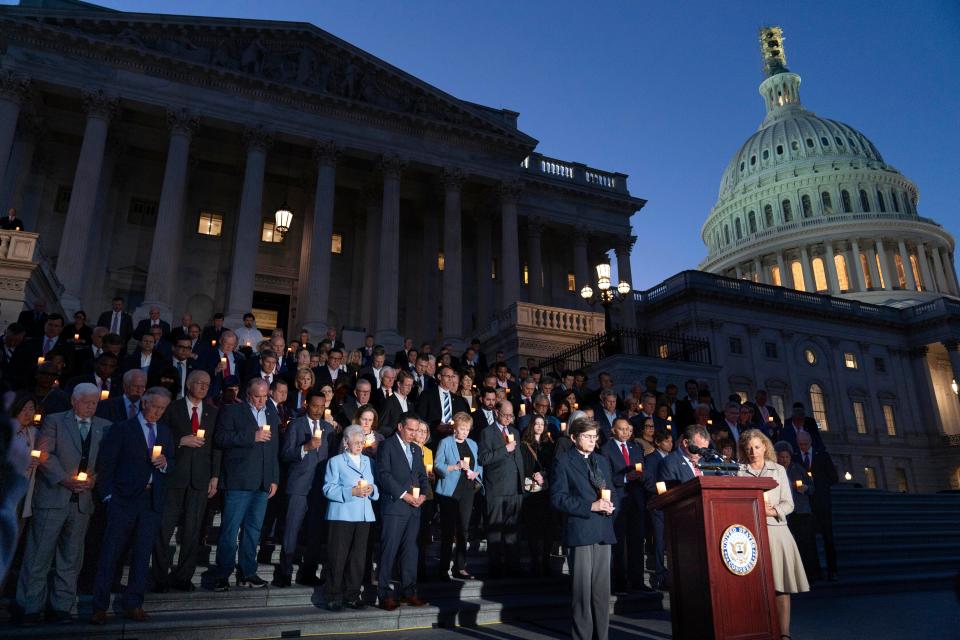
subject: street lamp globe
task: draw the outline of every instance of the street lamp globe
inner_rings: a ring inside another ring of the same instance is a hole
[[[617,289],[619,293],[623,296],[625,296],[629,294],[631,290],[630,284],[625,281],[621,281],[618,285]]]
[[[591,287],[587,285],[585,285],[580,292],[581,297],[587,300],[591,298],[593,294],[593,291]]]

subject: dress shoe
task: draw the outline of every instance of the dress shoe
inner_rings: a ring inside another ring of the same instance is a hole
[[[94,610],[90,619],[90,624],[95,625],[102,625],[106,624],[107,620],[107,615],[106,611],[102,610]]]
[[[132,608],[128,608],[124,610],[124,617],[132,621],[141,622],[149,620],[150,616],[146,613],[142,607],[136,607]]]
[[[282,588],[286,588],[291,586],[291,578],[288,576],[281,576],[279,575],[274,577],[271,583],[273,587]]]
[[[381,600],[378,606],[382,609],[388,611],[393,611],[397,609],[399,604],[395,598],[388,597],[382,600]]]
[[[302,574],[298,573],[296,579],[296,583],[300,585],[314,587],[320,586],[322,584],[320,579],[314,574]]]
[[[229,583],[227,578],[219,578],[216,579],[212,588],[216,592],[225,592],[229,590]]]
[[[254,576],[245,577],[237,576],[237,587],[243,587],[253,588],[257,589],[266,587],[269,583],[255,574]]]
[[[427,602],[416,595],[410,596],[404,596],[400,598],[400,603],[415,607],[425,606]]]
[[[69,611],[51,610],[46,615],[46,621],[52,623],[59,624],[72,622],[72,617]]]
[[[196,588],[192,581],[187,580],[183,581],[176,581],[171,584],[172,588],[178,591],[185,592],[192,592],[196,590]]]
[[[338,612],[343,610],[343,604],[338,600],[334,600],[326,603],[326,608],[330,611],[334,612]]]
[[[366,603],[362,599],[358,597],[358,598],[346,601],[345,604],[349,608],[357,610],[361,610],[366,607]]]

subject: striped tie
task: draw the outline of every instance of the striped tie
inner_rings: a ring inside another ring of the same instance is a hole
[[[451,402],[450,397],[450,393],[448,392],[443,394],[442,395],[442,422],[447,423],[451,422],[452,418]]]

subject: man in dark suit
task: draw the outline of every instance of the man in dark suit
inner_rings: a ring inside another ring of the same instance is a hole
[[[116,384],[115,376],[118,366],[118,358],[113,354],[105,351],[96,359],[93,371],[80,374],[70,379],[64,386],[64,390],[69,394],[79,383],[93,383],[99,390],[108,392],[108,397],[118,395],[121,390],[121,385]]]
[[[673,450],[673,438],[670,432],[655,432],[654,437],[655,450],[644,457],[643,477],[644,487],[647,499],[651,499],[658,494],[656,486],[660,462]],[[664,588],[664,583],[667,573],[664,555],[665,551],[664,520],[662,511],[650,510],[651,522],[653,526],[654,556],[653,568],[654,574],[651,578],[651,586],[656,589]]]
[[[325,504],[322,487],[327,462],[331,451],[336,451],[336,446],[331,441],[337,432],[331,424],[323,420],[326,407],[326,398],[318,389],[312,389],[308,392],[306,413],[292,421],[284,433],[281,460],[288,465],[288,470],[285,489],[288,500],[280,562],[275,573],[273,585],[281,588],[290,586],[294,559],[296,555],[297,542],[303,522],[307,519],[308,529],[306,550],[298,572],[297,583],[307,586],[318,586],[320,582],[316,574],[319,559],[321,555],[322,526]]]
[[[38,337],[42,334],[47,317],[45,300],[41,299],[37,299],[34,303],[32,310],[24,310],[19,313],[17,323],[24,328],[28,337]]]
[[[657,470],[657,482],[665,482],[668,489],[678,485],[702,474],[697,466],[701,455],[692,453],[689,448],[692,444],[702,449],[711,447],[711,441],[708,431],[700,425],[689,425],[683,431],[674,451],[661,461]]]
[[[767,404],[768,398],[766,390],[762,389],[758,389],[755,395],[755,402],[745,403],[754,409],[756,420],[767,429],[768,433],[779,433],[782,428],[782,420],[775,407]]]
[[[191,357],[192,353],[190,339],[185,336],[176,339],[173,343],[171,365],[177,373],[178,383],[178,391],[176,399],[179,399],[185,396],[187,391],[187,381],[191,372],[195,370],[196,366],[196,361]],[[209,376],[207,373],[207,385],[210,381]],[[207,389],[204,389],[204,398],[207,394]]]
[[[614,390],[610,389],[605,389],[600,392],[600,401],[599,406],[595,409],[594,414],[598,427],[598,431],[602,444],[612,437],[612,432],[613,424],[619,416],[617,406],[619,398]]]
[[[10,370],[15,373],[15,379],[25,386],[32,380],[39,364],[41,364],[40,357],[46,358],[52,350],[66,354],[70,353],[57,348],[62,347],[65,341],[61,340],[64,323],[63,317],[55,313],[47,316],[40,336],[27,339],[13,354],[10,366]]]
[[[344,356],[342,351],[337,349],[332,349],[328,354],[327,363],[316,371],[316,387],[320,388],[325,385],[329,385],[333,388],[336,388],[337,383],[346,378],[347,374],[340,368],[343,363]]]
[[[229,330],[224,327],[224,313],[218,312],[213,315],[212,324],[203,328],[202,333],[199,340],[206,346],[216,347],[219,343],[224,332]]]
[[[393,363],[394,368],[399,369],[406,370],[408,369],[409,353],[414,347],[414,341],[410,338],[405,338],[402,350],[396,352]]]
[[[420,352],[416,359],[413,375],[414,386],[412,392],[412,398],[415,403],[419,400],[419,396],[432,387],[436,386],[436,381],[429,376],[427,372],[429,367],[430,359],[429,355]]]
[[[817,450],[812,444],[812,437],[808,432],[802,431],[796,435],[798,448],[793,460],[800,464],[812,477],[814,491],[809,494],[811,509],[814,515],[816,529],[823,539],[827,565],[827,576],[830,581],[836,580],[837,563],[832,524],[832,504],[831,489],[839,480],[838,473],[829,454],[823,449]],[[821,576],[820,566],[810,572],[815,576]]]
[[[557,457],[550,492],[551,505],[558,511],[567,515],[564,526],[563,543],[568,549],[568,559],[572,581],[572,637],[580,640],[607,639],[609,622],[611,547],[616,541],[613,521],[615,492],[613,474],[609,460],[595,451],[599,435],[596,423],[588,418],[579,418],[570,425],[569,431],[575,447]],[[610,497],[605,496],[603,491],[610,491]]]
[[[169,335],[169,340],[173,342],[182,337],[189,337],[190,333],[190,325],[193,324],[191,313],[183,313],[180,320],[180,325],[173,327]]]
[[[337,418],[335,419],[341,424],[353,424],[357,410],[362,406],[370,403],[371,393],[371,386],[369,380],[363,379],[357,381],[352,394],[343,401]],[[316,388],[321,387],[318,384]]]
[[[111,309],[101,313],[98,319],[97,326],[102,326],[107,328],[112,333],[120,335],[123,347],[123,353],[125,353],[127,344],[133,333],[133,320],[131,315],[124,310],[124,298],[117,296],[111,301]]]
[[[7,216],[0,221],[0,229],[16,231],[23,231],[25,227],[23,222],[17,215],[17,211],[14,207],[9,207]]]
[[[146,334],[150,333],[151,327],[160,327],[162,338],[167,339],[170,335],[170,327],[169,323],[161,319],[160,315],[161,313],[159,307],[151,306],[149,310],[149,316],[139,321],[133,333],[133,338],[139,340]]]
[[[220,337],[218,348],[206,350],[204,355],[200,360],[200,366],[211,375],[211,382],[210,397],[217,400],[223,392],[225,378],[234,377],[238,380],[242,377],[245,365],[245,357],[236,350],[237,344],[236,334],[229,330],[224,330]]]
[[[803,403],[795,402],[792,406],[792,417],[785,422],[774,440],[782,440],[790,443],[794,451],[799,450],[798,433],[805,432],[810,435],[813,448],[818,451],[825,451],[826,449],[821,436],[819,426],[815,419],[806,415]]]
[[[132,369],[124,374],[122,378],[122,385],[123,393],[115,395],[106,400],[100,401],[97,406],[96,415],[113,423],[130,419],[136,416],[140,409],[140,400],[147,387],[147,376],[141,369]]]
[[[169,366],[169,361],[155,350],[156,340],[152,334],[148,333],[141,337],[137,348],[121,362],[120,369],[121,374],[134,369],[140,369],[146,373],[148,387],[159,383],[160,373]]]
[[[16,351],[24,346],[27,334],[23,326],[18,323],[10,323],[4,332],[0,354],[0,370],[3,374],[3,378],[9,386],[15,389],[22,388],[26,382],[21,377],[25,372],[17,371],[14,367]]]
[[[378,425],[378,431],[386,438],[392,436],[396,431],[400,416],[413,410],[413,403],[411,399],[411,394],[413,387],[413,376],[407,371],[401,371],[397,374],[396,385],[396,391],[384,400],[383,406]]]
[[[337,349],[342,352],[345,348],[344,343],[337,336],[337,331],[335,327],[328,327],[325,334],[325,339],[329,341],[331,345],[331,349]]]
[[[237,585],[263,588],[268,583],[257,575],[257,546],[268,499],[276,493],[279,481],[278,443],[280,438],[279,417],[267,404],[269,388],[262,379],[256,378],[249,381],[246,391],[247,402],[224,407],[214,438],[215,444],[223,450],[221,469],[221,489],[225,492],[221,529],[217,550],[214,591],[225,591],[229,589],[228,577],[238,568]],[[243,540],[237,559],[238,537],[242,527]]]
[[[386,354],[383,346],[377,346],[373,348],[369,363],[359,370],[358,374],[358,378],[366,379],[370,381],[373,389],[379,389],[381,382],[381,373],[385,366]]]
[[[168,476],[162,522],[153,553],[153,570],[154,590],[162,592],[171,587],[179,591],[189,592],[195,590],[192,580],[199,558],[202,533],[207,501],[217,493],[221,450],[212,446],[218,413],[217,408],[203,401],[209,389],[210,379],[206,371],[196,370],[188,376],[184,398],[171,403],[164,417],[171,431],[176,448],[176,466]],[[173,551],[169,543],[178,522],[180,527],[180,547],[178,565],[173,568]]]
[[[619,418],[614,421],[613,437],[602,446],[599,452],[610,461],[613,472],[613,485],[616,489],[614,501],[615,508],[614,527],[617,542],[613,548],[612,579],[615,591],[641,590],[649,591],[643,581],[644,570],[643,553],[646,498],[643,479],[643,448],[633,440],[633,426],[624,418]],[[637,469],[638,462],[642,466]]]
[[[97,487],[103,501],[108,502],[107,521],[94,586],[92,624],[104,625],[116,566],[129,542],[131,550],[129,577],[122,599],[125,617],[136,622],[149,619],[142,607],[144,594],[147,588],[149,559],[160,527],[165,496],[166,475],[172,471],[174,462],[174,444],[169,428],[161,419],[172,398],[166,389],[155,387],[145,393],[141,402],[141,413],[135,418],[113,424],[104,436],[97,467],[98,473]]]
[[[505,362],[501,361],[493,364],[497,379],[496,386],[507,390],[507,398],[513,403],[519,395],[519,386],[514,380],[510,380],[509,376],[510,374],[508,366]]]
[[[453,416],[459,412],[470,412],[469,406],[464,399],[456,394],[459,378],[451,366],[443,365],[440,369],[440,385],[429,389],[418,397],[417,404],[417,413],[431,429],[432,441],[436,446],[442,438],[452,433]]]
[[[380,444],[377,457],[377,482],[380,492],[382,526],[378,589],[379,607],[391,612],[401,604],[420,607],[426,603],[416,595],[416,582],[418,559],[417,539],[420,526],[420,509],[430,488],[421,450],[414,442],[419,429],[420,420],[414,413],[402,415],[397,433]],[[399,600],[392,594],[391,584],[398,555],[400,580]]]
[[[505,575],[516,576],[520,575],[517,539],[523,495],[524,463],[517,447],[520,432],[512,426],[514,419],[513,404],[507,400],[496,403],[496,424],[481,431],[478,449],[478,461],[484,468],[488,549],[488,557],[491,577],[498,578]]]
[[[488,427],[495,426],[496,422],[495,412],[497,399],[496,398],[496,391],[491,387],[484,387],[479,394],[479,403],[476,411],[471,413],[474,423],[470,436],[474,441],[479,442],[479,438],[484,429]]]
[[[397,370],[389,366],[384,366],[380,371],[380,386],[374,389],[371,395],[371,403],[378,412],[382,413],[385,402],[389,397],[393,395],[397,374]]]

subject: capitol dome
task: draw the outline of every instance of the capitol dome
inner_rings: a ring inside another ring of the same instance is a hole
[[[886,162],[874,144],[863,134],[847,124],[819,116],[803,107],[799,97],[800,76],[787,70],[780,27],[761,28],[760,39],[767,76],[759,87],[767,112],[757,131],[744,143],[730,161],[722,177],[718,199],[700,233],[709,253],[699,268],[709,272],[797,289],[851,297],[865,301],[903,306],[941,295],[958,295],[957,281],[953,265],[954,238],[938,224],[917,214],[918,192],[915,184]]]

